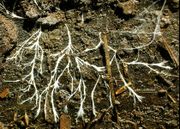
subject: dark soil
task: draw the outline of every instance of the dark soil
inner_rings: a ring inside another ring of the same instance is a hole
[[[179,0],[161,0],[157,1],[141,0],[45,0],[2,0],[0,3],[0,129],[7,129],[11,128],[16,129],[59,129],[132,129],[179,129]],[[72,44],[76,50],[73,54],[67,54],[63,60],[58,66],[57,75],[61,73],[68,62],[67,57],[71,58],[72,63],[70,67],[70,72],[74,78],[74,85],[77,89],[81,77],[85,80],[86,90],[86,96],[83,92],[84,88],[81,86],[82,93],[86,98],[84,104],[84,118],[77,118],[77,114],[80,106],[81,96],[80,92],[74,95],[71,100],[67,101],[67,95],[71,93],[71,78],[66,71],[59,81],[61,85],[54,95],[54,103],[60,119],[55,122],[50,101],[51,97],[52,88],[48,90],[47,117],[44,113],[43,107],[45,100],[45,95],[43,95],[42,104],[42,108],[39,115],[35,118],[37,107],[32,109],[35,104],[35,99],[21,104],[22,101],[33,95],[35,89],[31,88],[22,95],[22,89],[29,85],[28,79],[22,79],[31,72],[31,66],[25,67],[24,65],[33,59],[35,51],[27,49],[28,45],[24,48],[22,60],[18,59],[19,64],[10,59],[19,49],[24,41],[34,34],[40,27],[42,32],[39,42],[44,52],[43,65],[43,74],[38,69],[41,60],[37,60],[34,73],[36,85],[40,93],[46,88],[54,69],[57,58],[52,55],[61,51],[67,46],[68,42],[67,25],[71,34]],[[111,65],[112,75],[107,77],[107,59],[103,44],[95,50],[82,53],[85,49],[95,47],[100,41],[99,36],[100,32],[107,37],[107,41],[112,49],[107,48],[111,60],[116,49],[117,53],[115,55],[122,74],[125,80],[136,93],[144,97],[140,103],[136,98],[136,104],[133,98],[133,94],[129,92],[126,88],[118,93],[119,89],[124,87],[123,79],[119,74],[115,59]],[[77,65],[76,67],[76,56],[83,60],[97,66],[106,66],[106,72],[98,72],[91,67],[86,66],[82,68],[80,73]],[[100,80],[95,90],[94,97],[97,114],[95,117],[92,111],[91,93],[99,75],[105,75]],[[157,66],[147,65],[156,70],[155,72],[144,65],[156,63],[167,61],[164,65],[172,68],[167,69]],[[109,108],[110,104],[109,97],[110,90],[115,93],[114,108]],[[145,64],[130,64],[126,63],[131,61],[144,62]],[[68,105],[68,113],[64,111],[64,105]],[[139,49],[138,46],[146,46]],[[109,83],[109,87],[105,86]],[[111,83],[113,88],[111,90]]]

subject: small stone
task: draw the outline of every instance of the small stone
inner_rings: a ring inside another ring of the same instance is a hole
[[[171,24],[170,17],[168,16],[163,16],[161,20],[163,22],[159,25],[163,28],[164,28]]]
[[[117,100],[115,100],[115,105],[119,105],[121,103]]]
[[[131,0],[130,0],[126,2],[119,2],[118,7],[122,9],[124,14],[127,15],[134,15],[136,11],[136,3]]]
[[[50,14],[46,17],[43,17],[38,19],[37,22],[43,25],[51,25],[49,26],[54,25],[60,22],[64,21],[65,17],[64,13],[61,11],[57,11],[59,12],[49,13]]]

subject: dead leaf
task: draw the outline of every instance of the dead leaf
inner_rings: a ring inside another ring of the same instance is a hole
[[[9,93],[9,88],[5,88],[1,93],[0,91],[0,98],[3,99],[7,97]]]
[[[60,116],[60,129],[71,129],[71,119],[69,115],[63,114]]]
[[[29,124],[29,117],[25,111],[24,120],[24,121],[27,127]]]

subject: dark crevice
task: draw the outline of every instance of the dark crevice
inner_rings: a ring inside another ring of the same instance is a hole
[[[77,0],[73,1],[75,0],[69,0],[65,1],[62,1],[59,6],[60,6],[60,9],[64,11],[65,11],[76,8],[79,6],[78,2],[75,1]]]
[[[161,76],[157,75],[156,78],[159,84],[162,84],[164,86],[169,86],[169,85]]]
[[[105,54],[102,44],[99,49],[100,55],[102,56],[102,60],[103,66],[106,66],[106,63]]]
[[[6,0],[3,2],[7,10],[12,11],[14,8],[18,1],[19,0]]]
[[[23,29],[27,31],[28,33],[30,31],[35,27],[36,21],[35,19],[25,19],[23,25]]]
[[[126,20],[126,21],[134,17],[136,15],[130,14],[128,15],[123,13],[123,9],[121,8],[116,7],[114,11],[115,15],[119,17],[117,18],[120,18]]]
[[[24,16],[24,12],[21,6],[20,1],[21,0],[4,0],[3,3],[5,7],[8,11],[13,12],[17,15],[20,16]]]
[[[113,113],[112,118],[113,123],[114,122],[117,122],[118,120],[117,110],[117,106],[115,105],[114,105],[113,109],[112,113],[113,111],[112,115]]]
[[[58,28],[59,23],[58,23],[54,25],[50,25],[52,26],[46,24],[42,25],[38,24],[38,26],[41,26],[42,31],[46,31],[46,30],[50,31],[54,31],[53,30]]]
[[[161,53],[160,54],[162,57],[163,58],[166,60],[171,61],[169,62],[173,62],[167,50],[166,49],[159,45],[157,47],[157,51]]]

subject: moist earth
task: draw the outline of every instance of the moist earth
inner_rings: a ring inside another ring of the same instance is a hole
[[[37,129],[105,129],[179,129],[179,17],[179,1],[177,0],[106,0],[19,0],[4,0],[0,2],[0,129],[7,129],[11,128],[16,129],[22,128]],[[36,118],[37,107],[33,108],[36,102],[36,98],[23,103],[23,101],[34,95],[37,87],[40,94],[48,85],[54,72],[57,72],[57,76],[63,74],[58,80],[59,84],[59,88],[54,89],[50,86],[46,96],[42,94],[41,110]],[[78,112],[80,108],[81,102],[83,102],[84,116],[78,118]],[[111,77],[108,77],[107,52],[110,58]],[[57,122],[54,118],[52,107],[52,97],[58,117]],[[92,104],[92,92],[94,89],[93,96],[96,111],[96,115],[94,115]],[[60,56],[64,54],[56,71],[54,69]],[[64,50],[68,45],[68,43],[72,45],[72,51],[68,52]],[[76,90],[78,90],[69,101],[67,96]],[[17,54],[18,50],[22,50],[17,59],[12,58]],[[47,116],[44,112],[43,106],[46,101]],[[34,55],[38,55],[35,61],[35,66],[33,70],[33,63]],[[116,99],[111,103],[112,96],[110,93],[114,93]],[[139,102],[135,94],[139,95],[143,97]],[[109,47],[105,48],[103,42],[107,42]],[[29,81],[33,77],[35,84]],[[97,71],[96,67],[104,69]],[[62,70],[69,65],[65,72]],[[72,78],[73,80],[74,89],[72,89]],[[32,47],[32,43],[38,43]],[[41,61],[41,53],[44,57]],[[64,110],[67,105],[68,111]],[[81,83],[82,87],[78,88]],[[107,38],[103,38],[104,34]],[[129,89],[133,89],[134,93]],[[113,109],[110,105],[113,104]]]

